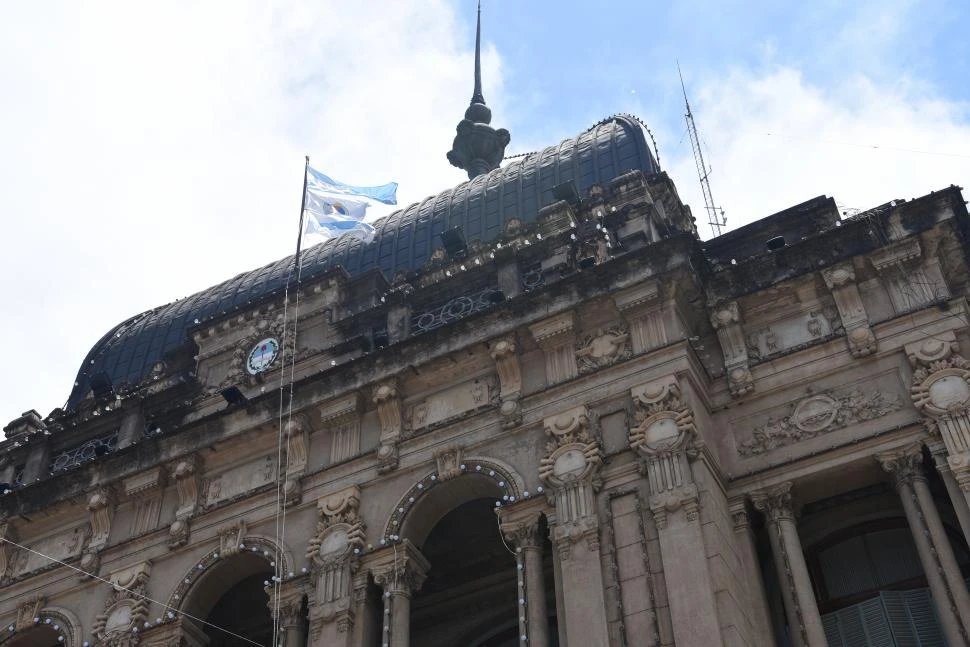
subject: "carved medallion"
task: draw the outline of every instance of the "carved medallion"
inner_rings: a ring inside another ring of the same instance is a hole
[[[627,358],[631,355],[630,336],[627,329],[623,326],[615,326],[605,330],[600,330],[595,334],[586,336],[577,346],[576,355],[579,373],[587,373],[612,364]]]

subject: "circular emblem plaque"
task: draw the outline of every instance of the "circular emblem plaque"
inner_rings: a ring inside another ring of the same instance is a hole
[[[258,342],[253,348],[248,355],[246,365],[247,371],[252,375],[256,375],[265,371],[270,367],[275,360],[279,352],[279,342],[274,338],[267,338]]]

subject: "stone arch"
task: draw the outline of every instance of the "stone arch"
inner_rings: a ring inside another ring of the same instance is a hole
[[[420,548],[431,530],[447,512],[472,499],[495,497],[500,502],[510,502],[543,492],[540,486],[535,493],[526,491],[523,478],[515,470],[505,463],[496,459],[470,457],[458,460],[449,474],[439,474],[438,470],[431,471],[414,483],[410,489],[399,499],[385,525],[380,541],[382,545],[406,538]]]
[[[206,553],[183,575],[168,601],[168,619],[174,617],[173,609],[199,617],[198,609],[204,606],[203,598],[212,596],[214,591],[224,584],[217,576],[220,571],[224,572],[229,568],[234,569],[234,579],[241,579],[261,570],[261,565],[273,570],[282,579],[289,579],[298,575],[292,572],[294,562],[291,552],[284,546],[280,546],[274,539],[259,535],[244,535],[236,544],[234,540],[230,546],[224,537],[220,546]],[[230,562],[234,562],[233,566],[226,566]]]
[[[80,620],[73,612],[68,609],[60,607],[43,607],[37,611],[33,617],[22,617],[4,627],[0,642],[8,643],[14,646],[21,644],[17,639],[21,634],[25,640],[29,639],[29,633],[42,627],[48,628],[52,634],[56,635],[59,644],[69,647],[82,647],[82,632]],[[85,641],[83,645],[89,645]]]

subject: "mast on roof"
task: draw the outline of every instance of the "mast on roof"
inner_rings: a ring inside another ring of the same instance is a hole
[[[457,133],[453,143],[452,150],[447,153],[447,158],[452,165],[465,170],[471,179],[498,168],[504,156],[504,151],[510,140],[509,131],[503,128],[497,129],[490,127],[491,111],[486,105],[482,90],[480,49],[481,37],[481,4],[479,0],[477,18],[473,96],[463,118],[456,127]]]
[[[697,129],[687,96],[682,74],[678,62],[677,66],[685,101],[686,113],[685,117],[692,146],[696,166],[701,187],[709,224],[715,237],[720,236],[722,226],[726,225],[726,217],[723,209],[716,206],[712,196],[709,179],[712,170],[706,163],[704,159]]]

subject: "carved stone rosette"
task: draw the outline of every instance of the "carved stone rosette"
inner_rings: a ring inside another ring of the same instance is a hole
[[[316,535],[310,538],[306,554],[311,566],[314,577],[314,593],[310,606],[311,630],[318,634],[322,624],[338,621],[346,632],[353,624],[353,612],[351,595],[353,577],[358,567],[360,551],[365,542],[365,529],[359,514],[360,492],[355,485],[318,500],[319,518]]]
[[[906,354],[914,368],[911,394],[915,407],[927,416],[930,431],[939,434],[947,449],[947,461],[954,476],[964,493],[970,495],[970,361],[958,354],[959,348],[952,332],[906,346]]]
[[[589,432],[590,414],[586,406],[579,406],[544,420],[544,430],[549,438],[546,448],[548,455],[540,460],[539,478],[551,491],[556,507],[556,522],[551,529],[551,537],[560,553],[561,559],[569,559],[571,545],[585,538],[589,550],[598,550],[598,534],[599,524],[595,508],[594,494],[599,486],[598,474],[602,464],[602,452],[599,444]]]
[[[490,355],[496,364],[496,369],[500,383],[500,410],[503,420],[503,427],[508,428],[516,426],[521,420],[521,413],[519,403],[522,385],[520,365],[514,336],[508,336],[489,342]]]
[[[869,319],[856,284],[855,269],[851,262],[837,264],[821,271],[822,276],[835,301],[846,337],[848,347],[853,357],[860,358],[874,353],[877,348],[876,339],[871,329]]]
[[[140,631],[147,616],[149,605],[146,586],[151,570],[151,562],[146,561],[114,573],[110,577],[112,589],[105,603],[105,610],[97,616],[92,628],[92,632],[96,638],[96,645],[108,647],[132,647],[140,642]]]
[[[402,416],[400,396],[395,380],[391,380],[373,387],[372,400],[376,406],[381,427],[379,446],[377,451],[378,465],[378,472],[382,474],[397,469],[399,453],[398,446],[402,431]]]
[[[696,430],[691,410],[681,398],[680,390],[675,377],[670,376],[630,390],[634,407],[632,425],[629,432],[630,447],[641,459],[641,470],[647,477],[650,490],[650,506],[659,529],[666,528],[667,513],[683,508],[689,521],[696,521],[698,514],[698,497],[689,461],[696,456]]]
[[[180,547],[188,541],[190,526],[190,520],[194,515],[198,507],[199,493],[199,482],[201,470],[201,463],[197,456],[192,455],[181,459],[172,466],[171,477],[176,485],[179,498],[179,502],[175,515],[175,520],[169,528],[169,548],[174,549]]]
[[[746,394],[754,389],[753,378],[748,365],[748,352],[737,302],[733,301],[716,306],[710,318],[712,325],[716,331],[724,359],[724,364],[730,392],[736,397]]]

